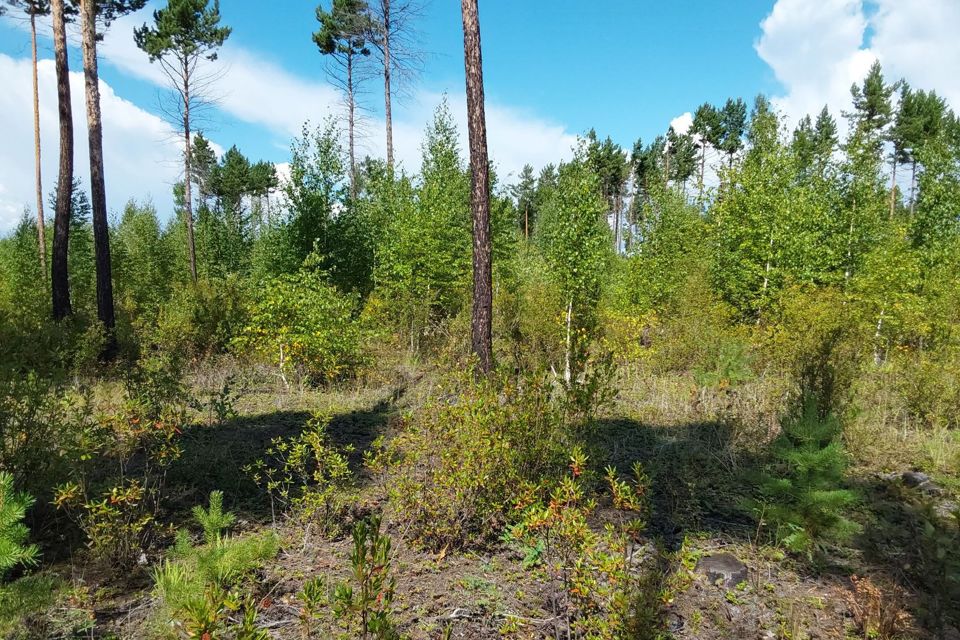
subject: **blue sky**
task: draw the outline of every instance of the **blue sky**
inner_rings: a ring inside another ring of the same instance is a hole
[[[960,3],[955,0],[600,0],[480,0],[488,122],[492,156],[506,181],[527,161],[537,167],[568,155],[574,137],[592,127],[628,148],[638,136],[648,141],[703,102],[722,103],[729,96],[769,95],[789,122],[828,103],[837,115],[846,105],[848,87],[878,57],[893,75],[907,77],[914,85],[935,89],[956,104],[960,101],[960,81],[954,78],[960,55],[955,33],[960,27]],[[220,105],[203,126],[221,149],[235,144],[250,157],[282,163],[288,159],[288,144],[304,120],[318,121],[340,109],[337,94],[325,79],[324,63],[309,36],[316,27],[313,0],[280,0],[264,15],[262,1],[222,0],[223,21],[234,29],[218,64]],[[158,118],[162,79],[132,42],[132,27],[150,19],[149,8],[115,23],[101,49],[109,204],[115,211],[129,198],[151,198],[163,215],[170,207],[169,185],[177,179],[176,150],[169,127]],[[407,172],[418,170],[419,137],[444,93],[456,118],[464,121],[462,39],[459,1],[428,0],[419,27],[426,56],[425,71],[395,115],[398,153]],[[8,124],[9,140],[0,149],[0,231],[10,226],[31,201],[32,149],[28,34],[23,23],[0,18],[0,71],[13,89],[0,98],[0,117]],[[47,25],[41,25],[41,93],[45,182],[52,186],[56,152],[52,54]],[[379,156],[383,149],[381,84],[373,79],[368,88],[364,151]],[[79,141],[84,134],[82,88],[78,74],[73,81]],[[84,153],[77,153],[77,174],[85,177]],[[70,58],[74,72],[81,68],[76,48]]]

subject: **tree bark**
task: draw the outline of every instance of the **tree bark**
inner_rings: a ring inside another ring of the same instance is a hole
[[[911,182],[910,211],[910,215],[912,219],[915,207],[916,177],[916,170],[917,162],[914,158],[912,165]]]
[[[102,355],[106,359],[112,359],[116,352],[115,313],[113,295],[104,169],[102,127],[96,42],[96,4],[94,0],[81,0],[82,49],[84,70],[90,165],[90,181],[96,276],[97,315],[106,332],[106,344]]]
[[[351,197],[355,199],[357,195],[356,183],[355,140],[355,100],[353,80],[353,56],[352,52],[347,52],[347,78],[348,124],[349,168]]]
[[[481,371],[488,374],[492,369],[492,275],[489,194],[489,170],[485,116],[480,29],[478,11],[478,0],[461,0],[463,32],[471,174],[471,204],[473,224],[473,272],[474,289],[471,326],[473,351],[478,358]]]
[[[47,269],[46,256],[45,226],[43,200],[41,162],[40,128],[39,107],[38,66],[36,16],[32,10],[30,16],[32,55],[33,110],[34,120],[35,166],[35,184],[36,190],[38,242],[39,247],[39,261],[43,279],[45,283],[49,277]]]
[[[184,108],[183,115],[185,153],[184,158],[185,171],[184,176],[184,201],[189,261],[192,282],[196,285],[198,278],[197,272],[192,205],[192,153],[190,119],[190,71],[189,60],[183,59],[182,66],[184,83],[183,88],[183,104]]]
[[[73,127],[64,8],[64,0],[52,0],[51,5],[53,24],[56,74],[57,80],[60,142],[58,179],[55,210],[51,281],[52,285],[52,317],[58,321],[71,314],[68,267],[68,253],[73,181]]]
[[[382,0],[383,14],[383,40],[384,74],[385,118],[386,126],[386,158],[388,168],[392,170],[394,166],[393,141],[392,118],[391,57],[390,44],[390,31],[391,27],[390,16],[390,0]]]
[[[700,166],[699,187],[698,204],[702,209],[703,201],[705,170],[705,168],[706,140],[701,140],[701,159]]]
[[[897,162],[895,157],[892,164],[892,173],[890,189],[890,198],[889,196],[890,204],[889,219],[892,220],[894,216],[895,210],[896,175],[897,167]]]

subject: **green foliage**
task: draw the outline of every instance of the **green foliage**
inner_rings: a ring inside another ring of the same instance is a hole
[[[216,58],[216,51],[230,35],[231,31],[230,27],[220,27],[219,0],[214,0],[213,7],[209,6],[209,0],[168,0],[167,6],[153,12],[154,25],[149,28],[146,24],[135,30],[135,39],[138,47],[142,49],[153,62],[169,56],[183,62],[205,58],[212,60]]]
[[[249,323],[232,343],[236,350],[263,358],[275,366],[285,381],[288,373],[295,372],[316,383],[328,383],[349,376],[362,363],[363,331],[355,317],[356,297],[342,294],[326,282],[321,274],[313,270],[303,269],[295,274],[277,277],[264,285],[258,297],[251,306]]]
[[[353,475],[349,467],[347,456],[353,450],[351,445],[342,448],[335,445],[327,431],[329,416],[314,415],[300,434],[289,439],[275,438],[265,452],[267,457],[256,461],[246,469],[256,484],[268,492],[275,519],[277,509],[292,512],[295,517],[307,523],[317,523],[322,533],[332,535],[339,533],[344,526],[348,492],[353,480]]]
[[[614,509],[620,518],[617,525],[608,525],[601,534],[591,529],[590,520],[597,503],[585,493],[583,477],[587,471],[587,457],[576,448],[570,456],[570,473],[557,482],[544,499],[536,495],[520,504],[521,512],[518,523],[511,528],[506,538],[535,552],[528,565],[543,561],[552,579],[561,588],[556,596],[559,608],[558,617],[563,621],[567,637],[605,639],[621,638],[634,631],[633,623],[637,593],[641,586],[630,568],[635,546],[645,526],[648,504],[649,479],[640,464],[635,463],[631,481],[621,480],[613,468],[607,468],[606,477]]]
[[[372,638],[376,640],[392,640],[400,637],[393,620],[393,603],[396,580],[392,574],[391,539],[380,531],[381,520],[377,516],[357,522],[353,529],[353,549],[350,555],[351,580],[337,584],[332,595],[332,610],[340,626],[357,630],[360,638]]]
[[[204,544],[192,545],[188,531],[178,530],[176,542],[167,559],[153,571],[154,592],[162,604],[156,618],[165,628],[184,633],[191,637],[214,637],[218,632],[232,630],[240,637],[251,638],[259,637],[255,625],[255,609],[249,599],[244,607],[242,594],[246,582],[263,563],[276,555],[279,545],[276,535],[271,532],[234,538],[226,535],[225,530],[234,520],[233,514],[222,511],[222,492],[213,492],[210,497],[210,507],[206,510],[199,508],[194,510],[195,519],[204,532]],[[229,614],[242,608],[244,612],[243,622],[235,629],[229,623]]]
[[[794,552],[810,554],[829,543],[846,541],[859,528],[845,516],[845,510],[855,502],[856,496],[852,491],[842,488],[848,459],[839,438],[839,423],[831,414],[821,414],[815,401],[807,398],[800,413],[784,421],[781,434],[773,445],[771,461],[760,483],[760,498],[752,507],[762,526],[771,529],[775,539]]]
[[[560,407],[550,399],[550,387],[544,380],[530,376],[518,383],[502,380],[497,387],[492,383],[454,384],[452,388],[461,396],[455,404],[436,397],[415,414],[405,418],[403,430],[387,444],[371,463],[374,469],[386,473],[387,489],[393,516],[404,522],[409,536],[416,542],[434,550],[481,545],[495,538],[506,523],[510,508],[523,493],[525,486],[553,476],[562,465],[563,447],[571,435]]]
[[[23,521],[27,511],[33,505],[33,499],[27,494],[15,492],[12,474],[0,471],[0,580],[11,570],[18,565],[29,566],[35,564],[40,550],[34,545],[26,543],[29,532]]]
[[[565,344],[564,381],[569,387],[575,383],[583,370],[596,320],[597,307],[603,290],[603,275],[611,254],[610,234],[605,219],[607,208],[601,190],[600,177],[589,168],[585,152],[582,148],[573,162],[561,166],[556,187],[550,200],[545,203],[537,232],[551,276],[557,286],[565,307],[563,316],[554,320],[564,326]]]
[[[452,115],[445,101],[439,107],[424,141],[421,179],[413,201],[401,200],[393,218],[388,221],[383,244],[379,249],[374,277],[382,299],[398,316],[402,326],[409,327],[413,335],[420,336],[431,318],[454,316],[465,303],[469,280],[471,248],[469,202],[469,177],[461,159]]]

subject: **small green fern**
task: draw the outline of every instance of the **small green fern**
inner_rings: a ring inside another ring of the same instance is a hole
[[[0,472],[0,580],[11,569],[19,565],[31,566],[35,564],[38,553],[37,546],[25,544],[30,531],[22,522],[28,510],[34,501],[29,495],[15,492],[13,485],[13,477],[8,473]]]

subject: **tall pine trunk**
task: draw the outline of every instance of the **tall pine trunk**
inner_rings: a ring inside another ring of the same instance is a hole
[[[183,127],[185,151],[184,156],[184,213],[187,235],[189,262],[192,282],[196,285],[198,278],[197,272],[192,203],[192,153],[190,115],[190,69],[189,62],[185,57],[181,62],[184,83],[183,88]]]
[[[38,69],[36,13],[31,10],[30,17],[32,56],[32,73],[35,161],[35,184],[36,192],[39,262],[44,281],[49,277],[47,269],[46,254],[45,226],[42,184],[40,131],[39,102]]]
[[[700,167],[699,184],[698,205],[702,207],[704,190],[705,168],[706,142],[702,140],[701,145],[701,158]]]
[[[356,174],[355,147],[355,99],[353,79],[353,52],[348,52],[346,57],[347,59],[347,78],[348,124],[349,168],[351,197],[355,199],[357,195]]]
[[[477,0],[461,0],[464,41],[464,51],[471,175],[471,204],[473,224],[473,280],[474,284],[471,326],[473,351],[478,358],[481,371],[488,374],[492,368],[492,276],[489,197],[489,172],[485,114],[480,30]]]
[[[889,197],[890,203],[889,219],[892,220],[895,212],[895,203],[897,162],[895,157],[892,164],[892,173],[890,189],[890,195]]]
[[[73,127],[64,8],[64,0],[52,0],[51,7],[53,22],[56,76],[57,80],[60,142],[58,183],[57,183],[51,279],[52,289],[52,317],[58,321],[71,314],[68,267],[68,252],[73,182]]]
[[[391,61],[390,38],[391,23],[390,18],[390,0],[382,0],[383,12],[383,45],[384,67],[384,88],[386,135],[386,158],[388,168],[392,170],[394,166],[392,112]]]
[[[916,177],[916,172],[917,162],[915,158],[912,163],[911,184],[910,207],[910,215],[912,219],[915,207]]]
[[[115,320],[105,186],[102,125],[96,44],[96,4],[94,0],[81,0],[82,49],[84,70],[90,165],[90,183],[95,257],[97,314],[106,332],[107,340],[103,356],[109,359],[114,355],[116,347]]]

